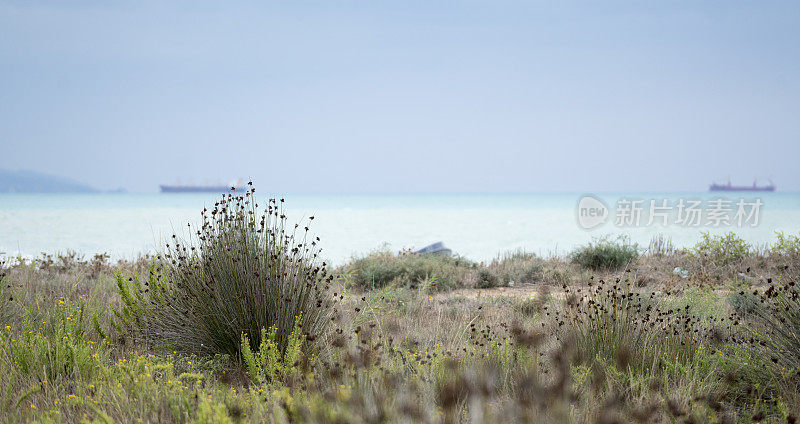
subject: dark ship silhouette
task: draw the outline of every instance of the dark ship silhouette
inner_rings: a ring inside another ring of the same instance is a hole
[[[735,186],[731,184],[730,177],[726,184],[722,184],[712,183],[710,186],[710,191],[767,191],[771,192],[776,190],[776,186],[770,179],[768,185],[762,186],[758,186],[756,179],[751,186]]]
[[[245,185],[241,179],[230,185],[224,185],[220,184],[208,185],[179,184],[169,185],[161,185],[159,186],[162,193],[223,193],[231,190],[244,191],[245,189]]]

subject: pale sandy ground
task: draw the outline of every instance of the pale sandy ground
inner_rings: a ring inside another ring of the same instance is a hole
[[[503,297],[522,300],[536,298],[544,294],[557,299],[566,299],[565,293],[560,286],[549,285],[545,284],[524,284],[513,287],[498,287],[482,289],[470,288],[457,289],[447,292],[439,293],[432,295],[432,299],[437,300],[441,300],[457,298],[474,299],[487,299]],[[717,288],[714,292],[724,295],[732,291],[727,288]],[[661,289],[651,289],[656,293],[663,293],[663,288]]]
[[[483,289],[476,289],[466,288],[453,290],[449,292],[434,294],[433,298],[439,300],[444,299],[461,297],[469,299],[491,298],[500,297],[506,297],[520,299],[527,299],[534,298],[545,291],[554,288],[551,286],[536,284],[525,284],[512,287],[498,287]]]

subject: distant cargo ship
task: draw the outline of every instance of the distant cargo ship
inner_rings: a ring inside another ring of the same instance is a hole
[[[215,185],[183,185],[179,184],[171,185],[160,185],[160,189],[162,193],[223,193],[234,189],[237,191],[245,191],[245,184],[240,180],[230,185],[223,185],[219,184]]]
[[[752,186],[735,186],[731,184],[730,180],[728,180],[727,184],[722,184],[712,183],[710,186],[710,191],[767,191],[771,192],[776,190],[776,185],[770,180],[770,184],[763,186],[758,186],[756,181],[754,180]]]

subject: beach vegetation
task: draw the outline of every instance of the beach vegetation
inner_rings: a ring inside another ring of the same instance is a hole
[[[253,350],[262,345],[262,329],[268,329],[273,341],[282,352],[286,350],[296,325],[313,340],[323,336],[332,311],[332,296],[327,292],[333,276],[328,274],[325,263],[318,259],[319,239],[309,233],[309,224],[288,224],[283,199],[270,199],[259,205],[251,188],[244,193],[229,193],[216,202],[211,210],[203,210],[201,225],[185,240],[174,235],[160,261],[164,269],[151,271],[147,282],[134,288],[134,294],[122,284],[118,285],[124,305],[122,317],[132,316],[145,322],[148,339],[167,349],[197,354],[226,354],[240,358],[242,333],[246,334]]]
[[[771,246],[769,253],[791,257],[795,259],[800,258],[800,234],[796,235],[790,234],[784,234],[784,232],[778,231],[776,233],[776,241]]]
[[[355,259],[345,266],[341,273],[349,277],[348,282],[357,289],[374,289],[394,285],[404,286],[414,289],[435,276],[435,283],[427,287],[432,291],[446,291],[458,287],[467,274],[474,274],[476,264],[461,257],[439,254],[417,254],[406,250],[395,254],[388,250],[384,249],[373,252],[366,256]]]
[[[543,280],[544,266],[544,261],[532,253],[526,252],[522,250],[515,250],[500,255],[489,264],[487,268],[499,285],[503,286],[521,284],[532,284]]]
[[[357,268],[347,263],[325,275],[302,273],[316,259],[310,252],[301,260],[291,252],[317,240],[298,227],[299,238],[284,247],[271,247],[259,232],[252,236],[247,224],[232,223],[211,232],[219,238],[181,243],[160,256],[107,265],[96,272],[74,260],[59,268],[36,261],[16,261],[3,267],[3,297],[14,299],[1,311],[5,323],[0,330],[0,414],[5,422],[79,423],[84,422],[202,423],[541,422],[750,422],[773,423],[795,422],[800,414],[800,325],[796,266],[784,255],[763,257],[749,250],[737,265],[720,266],[721,284],[711,284],[695,271],[685,278],[672,275],[675,262],[695,270],[692,254],[677,251],[628,259],[622,267],[594,269],[560,259],[510,252],[485,265],[448,257],[387,255],[359,264],[380,273],[402,262],[421,259],[432,267],[411,277],[400,272],[380,285],[353,284]],[[252,273],[278,269],[290,263],[302,278],[276,278],[273,290]],[[257,290],[282,296],[273,319],[245,320],[244,313],[267,315],[274,302],[255,295]],[[305,316],[316,311],[297,294],[314,300],[313,284],[319,284],[323,325]],[[476,283],[480,273],[506,288],[484,291]],[[267,253],[287,255],[281,265],[253,259]],[[228,293],[225,302],[201,297],[202,287],[211,293]],[[160,332],[185,322],[184,335]],[[761,280],[735,279],[738,269]],[[190,281],[198,286],[194,290],[180,285]],[[260,214],[251,229],[260,230]],[[207,315],[211,308],[217,308],[217,318]],[[448,288],[435,288],[449,278]],[[202,317],[206,324],[188,322]],[[507,278],[521,284],[507,286]]]
[[[713,235],[707,232],[701,232],[701,238],[691,251],[692,255],[703,262],[709,262],[718,266],[722,266],[740,262],[751,252],[752,248],[750,244],[742,238],[734,233],[730,232],[720,235]]]
[[[657,234],[651,238],[646,251],[647,255],[659,257],[669,256],[675,253],[676,249],[672,241],[672,239],[662,234]]]
[[[595,270],[617,270],[630,264],[639,257],[639,248],[637,244],[630,242],[629,238],[622,236],[616,238],[604,237],[597,238],[585,245],[574,250],[569,256],[570,261],[585,268]]]

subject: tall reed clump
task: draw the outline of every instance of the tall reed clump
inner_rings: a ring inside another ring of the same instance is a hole
[[[201,226],[185,241],[174,235],[162,258],[165,266],[166,282],[155,289],[161,292],[149,300],[156,303],[149,321],[154,339],[173,348],[200,354],[229,354],[237,356],[241,353],[242,334],[247,334],[252,349],[258,349],[264,329],[274,329],[273,341],[281,350],[285,350],[296,321],[300,317],[299,325],[306,340],[312,341],[323,333],[332,311],[332,300],[326,296],[333,277],[327,273],[325,262],[319,263],[319,238],[310,235],[308,226],[288,225],[283,200],[269,199],[265,208],[259,209],[252,187],[244,193],[228,193],[215,203],[211,211],[203,209]]]
[[[14,296],[13,296],[11,284],[6,282],[6,264],[5,259],[0,258],[0,327],[4,327],[11,320],[14,315]]]
[[[632,283],[616,278],[614,282],[590,281],[588,287],[575,290],[564,285],[568,298],[564,310],[553,313],[560,338],[570,337],[575,344],[576,352],[580,352],[583,361],[590,363],[597,361],[615,363],[623,370],[629,368],[638,373],[649,374],[658,370],[668,363],[677,364],[689,364],[704,343],[708,330],[688,305],[684,308],[673,308],[663,304],[655,293],[641,293],[634,291]]]
[[[742,291],[737,295],[750,305],[745,316],[749,322],[748,330],[750,334],[749,343],[755,351],[756,355],[771,363],[777,374],[781,374],[797,387],[800,387],[800,293],[794,280],[786,283],[770,284],[765,290],[754,290],[752,294]]]

